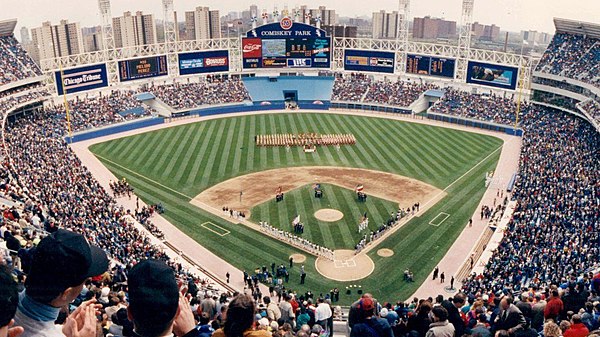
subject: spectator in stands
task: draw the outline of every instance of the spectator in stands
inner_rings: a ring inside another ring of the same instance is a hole
[[[17,337],[23,333],[23,328],[18,326],[13,327],[14,322],[13,318],[17,309],[18,301],[17,285],[14,281],[6,265],[0,265],[0,337]]]
[[[108,260],[105,253],[98,247],[89,245],[83,236],[66,230],[59,230],[41,240],[35,251],[33,262],[26,281],[26,289],[19,297],[19,304],[15,319],[16,323],[25,329],[23,336],[64,336],[94,336],[96,329],[96,322],[94,300],[83,303],[68,317],[63,328],[62,333],[55,327],[54,322],[58,317],[60,308],[69,304],[80,294],[84,286],[85,281],[90,277],[102,274],[108,269]]]
[[[415,309],[415,314],[411,315],[408,319],[407,328],[411,335],[415,337],[424,337],[429,329],[429,327],[432,322],[429,315],[432,309],[432,304],[428,301],[424,301]]]
[[[501,330],[505,330],[512,336],[514,336],[516,332],[524,329],[527,327],[527,323],[523,314],[513,302],[513,297],[507,295],[502,298],[500,303],[501,311],[497,321],[494,327],[495,331]]]
[[[587,327],[582,322],[581,316],[579,314],[575,314],[572,316],[571,323],[572,323],[570,327],[564,333],[564,337],[586,337],[589,333],[589,331]]]
[[[144,260],[131,269],[128,282],[129,296],[128,317],[133,322],[135,335],[141,337],[155,337],[166,336],[173,332],[176,336],[195,337],[200,336],[200,330],[196,329],[196,325],[188,300],[180,294],[173,270],[162,261],[154,260]]]
[[[474,337],[491,337],[491,334],[486,314],[484,313],[483,313],[478,316],[477,322],[473,327],[471,330],[471,335]]]
[[[454,325],[448,321],[449,312],[442,306],[435,306],[432,310],[432,322],[428,331],[426,334],[426,337],[455,337],[455,332],[458,337]]]
[[[560,317],[560,315],[563,311],[564,307],[563,302],[560,297],[559,292],[556,288],[552,292],[551,297],[548,302],[544,310],[544,315],[545,319],[552,319],[558,321]]]
[[[562,336],[562,332],[559,326],[551,319],[550,319],[544,324],[543,329],[543,333],[544,337],[560,337]]]
[[[379,318],[375,314],[375,303],[371,297],[367,297],[361,299],[356,307],[358,311],[358,321],[352,326],[350,337],[393,337],[394,335],[391,328],[386,319]]]
[[[464,332],[465,328],[465,324],[458,310],[463,307],[466,301],[466,297],[464,293],[458,293],[452,298],[448,300],[443,301],[441,304],[446,310],[448,321],[452,324],[457,336],[462,336]]]
[[[332,316],[332,312],[331,308],[329,304],[325,303],[325,300],[321,297],[319,297],[317,301],[318,305],[315,311],[315,320],[317,324],[321,325],[324,329],[328,329],[328,321]]]
[[[224,327],[216,331],[213,335],[213,337],[269,337],[272,335],[265,330],[254,330],[254,324],[256,307],[254,302],[251,297],[242,294],[233,298],[228,307],[227,316]]]

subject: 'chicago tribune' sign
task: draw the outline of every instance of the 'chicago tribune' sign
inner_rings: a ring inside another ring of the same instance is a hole
[[[55,76],[57,91],[58,95],[68,94],[95,89],[108,86],[108,81],[105,63],[96,65],[70,69],[55,72]]]

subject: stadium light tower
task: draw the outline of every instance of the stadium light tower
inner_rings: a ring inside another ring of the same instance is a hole
[[[410,0],[399,0],[398,22],[397,43],[400,47],[395,50],[399,51],[396,59],[400,61],[397,63],[397,72],[403,75],[406,71],[406,63],[408,43],[409,29],[410,4]]]
[[[162,0],[163,9],[164,17],[164,30],[165,42],[167,49],[167,55],[169,76],[173,77],[177,76],[178,72],[178,62],[176,46],[177,41],[176,26],[174,10],[174,4],[173,0]]]
[[[109,79],[110,83],[118,83],[118,67],[115,55],[115,47],[114,34],[112,24],[112,17],[110,0],[98,0],[99,9],[102,22],[102,31],[104,59],[106,61]]]
[[[458,43],[458,49],[459,55],[457,61],[457,66],[455,75],[455,79],[464,81],[466,80],[468,60],[469,59],[471,40],[471,34],[473,19],[474,0],[462,0],[462,14],[461,25]]]

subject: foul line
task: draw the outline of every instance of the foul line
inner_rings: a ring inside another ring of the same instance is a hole
[[[136,172],[113,161],[103,157],[97,154],[93,154],[97,157],[114,165],[135,175],[151,182],[161,187],[174,193],[184,197],[190,200],[194,199],[193,198],[173,189],[158,182],[154,180]]]
[[[462,175],[432,198],[423,205],[424,206],[428,205],[429,204],[433,201],[437,199],[438,197],[444,193],[451,187],[459,181],[470,173],[476,168],[484,162],[501,149],[506,145],[513,140],[512,139],[504,143],[495,150],[493,151],[469,170]]]

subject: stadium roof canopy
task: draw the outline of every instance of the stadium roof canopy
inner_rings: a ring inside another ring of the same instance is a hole
[[[585,35],[592,38],[600,38],[600,24],[597,24],[579,21],[559,18],[554,18],[554,22],[556,29],[556,33],[566,33],[578,35]]]
[[[0,37],[7,36],[11,35],[16,27],[17,21],[16,19],[9,19],[11,20],[6,20],[0,21]]]

